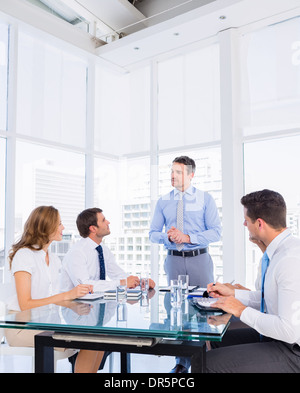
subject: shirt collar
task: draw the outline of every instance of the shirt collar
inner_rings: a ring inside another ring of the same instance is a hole
[[[288,228],[285,230],[273,239],[271,243],[268,246],[266,250],[266,252],[270,260],[271,260],[280,243],[286,239],[287,237],[291,235],[291,231]]]
[[[193,193],[193,187],[191,184],[184,192],[183,194],[187,194],[192,195]],[[182,193],[182,192],[175,188],[174,191],[174,195],[176,198],[176,200],[178,196],[179,198],[179,194]]]
[[[87,243],[91,248],[96,249],[97,246],[98,248],[99,244],[98,244],[89,237],[87,237],[86,240]]]
[[[37,253],[45,254],[46,256],[46,252],[42,249],[37,249],[40,247],[37,245],[33,245],[32,247],[34,248],[36,253]],[[49,251],[50,246],[48,249],[48,254],[50,254],[50,249]]]

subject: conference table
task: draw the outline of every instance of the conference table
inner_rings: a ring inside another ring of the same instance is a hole
[[[39,373],[48,372],[54,372],[54,348],[66,348],[100,350],[120,353],[121,359],[121,373],[131,373],[130,354],[135,353],[157,355],[191,357],[191,373],[200,373],[205,372],[206,341],[221,341],[229,325],[231,315],[218,311],[208,311],[197,308],[193,303],[193,299],[184,298],[181,307],[172,308],[170,304],[170,293],[156,289],[145,293],[139,299],[127,298],[127,302],[119,305],[115,299],[106,300],[102,298],[91,300],[78,300],[40,307],[25,311],[0,316],[0,327],[18,329],[26,329],[42,331],[37,333],[35,337],[35,372]]]

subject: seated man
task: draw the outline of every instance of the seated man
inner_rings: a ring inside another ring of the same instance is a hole
[[[112,253],[107,246],[101,244],[104,237],[110,234],[109,223],[99,208],[91,208],[83,211],[78,215],[76,223],[80,234],[82,238],[70,248],[62,263],[61,286],[66,290],[74,287],[81,283],[92,285],[94,292],[102,292],[116,288],[124,280],[126,280],[128,288],[134,288],[140,284],[138,276],[128,276],[122,268],[118,266]],[[155,287],[153,280],[149,280],[149,288]]]
[[[292,235],[290,230],[286,226],[286,207],[285,202],[281,195],[273,191],[264,190],[246,195],[241,200],[244,210],[244,224],[247,228],[252,241],[262,242],[266,247],[262,260],[261,283],[260,290],[256,291],[239,290],[226,284],[209,284],[207,288],[211,296],[218,298],[214,306],[232,314],[249,327],[244,329],[228,331],[221,343],[212,343],[212,350],[207,353],[207,371],[216,373],[223,372],[245,372],[300,373],[300,285],[300,239]]]

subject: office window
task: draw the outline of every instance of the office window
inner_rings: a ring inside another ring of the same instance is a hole
[[[113,160],[103,159],[97,156],[94,160],[94,205],[102,209],[104,215],[110,222],[111,234],[118,230],[118,226],[120,223],[120,200],[119,200],[121,193],[119,179],[119,160]]]
[[[48,43],[37,36],[20,31],[19,36],[19,63],[18,71],[17,132],[26,135],[75,146],[85,147],[86,117],[86,85],[87,67],[86,62],[76,56]]]
[[[5,194],[6,172],[6,141],[4,138],[0,138],[0,213],[0,269],[0,283],[4,282],[3,281],[3,273],[5,262]]]
[[[192,185],[199,189],[210,193],[216,203],[219,213],[222,222],[222,181],[221,158],[221,150],[218,146],[217,148],[198,149],[191,151],[174,151],[173,153],[161,154],[159,157],[159,194],[164,195],[172,190],[171,181],[171,170],[172,162],[176,156],[186,155],[194,159],[196,166],[195,176],[192,181]],[[209,251],[212,257],[214,265],[214,277],[222,282],[223,273],[222,252],[222,242],[220,241],[215,243],[211,243],[209,247]],[[160,274],[163,275],[163,263],[165,256],[165,252],[161,247],[160,256]]]
[[[300,236],[300,187],[299,176],[300,158],[299,154],[300,136],[297,136],[252,142],[244,144],[245,190],[246,193],[264,189],[270,189],[279,192],[285,199],[287,206],[287,224],[290,228],[295,236]],[[258,264],[262,255],[260,250],[248,240],[248,234],[245,230],[246,241],[247,285],[253,287],[256,279]]]
[[[141,237],[148,237],[150,222],[150,161],[148,157],[143,158],[110,160],[99,158],[95,158],[95,205],[103,209],[103,213],[110,222],[111,234],[104,239],[105,243],[114,248],[114,253],[121,266],[126,270],[125,261],[130,260],[134,261],[131,268],[134,274],[141,273],[141,267],[134,262],[136,260],[148,261],[146,256],[150,251],[145,249],[145,245],[141,243]],[[137,219],[136,216],[141,217],[144,213],[148,213],[147,220]],[[146,270],[151,271],[150,263],[148,262]]]
[[[83,210],[85,206],[85,155],[51,148],[45,146],[37,145],[25,142],[17,141],[16,150],[16,197],[15,204],[16,220],[15,225],[16,237],[22,232],[23,226],[31,211],[36,207],[42,205],[52,205],[59,210],[64,227],[65,225],[64,236],[70,243],[78,233],[76,226],[76,218],[79,212]]]
[[[7,103],[8,71],[8,26],[0,22],[0,129],[6,130],[7,126]]]
[[[196,144],[218,140],[220,139],[220,95],[219,72],[219,46],[216,44],[205,48],[158,63],[158,82],[159,86],[158,109],[159,148],[162,149],[178,148],[182,146],[190,146]]]
[[[243,107],[242,114],[242,123],[245,136],[275,131],[299,128],[300,124],[300,113],[299,109],[300,103],[300,17],[273,25],[243,36],[241,40],[242,98]]]
[[[125,74],[117,73],[104,68],[97,67],[96,84],[95,149],[100,152],[120,156],[140,152],[148,152],[150,147],[150,83],[150,67],[141,68],[135,71]]]

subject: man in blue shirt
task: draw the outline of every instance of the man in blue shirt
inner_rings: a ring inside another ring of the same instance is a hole
[[[210,243],[219,241],[221,237],[221,225],[215,201],[208,193],[197,189],[190,184],[194,176],[196,166],[194,160],[186,156],[181,156],[173,160],[171,175],[171,183],[174,188],[171,192],[163,196],[158,200],[151,225],[149,234],[151,242],[163,244],[168,251],[164,266],[167,275],[168,283],[172,279],[177,279],[180,274],[189,275],[189,285],[199,285],[202,287],[206,287],[208,283],[214,281],[213,270],[213,263],[211,257],[208,252],[208,247]],[[178,363],[180,359],[177,359],[177,366],[172,370],[175,372],[186,372],[188,368]],[[183,207],[181,213],[179,213],[180,207],[180,202]]]

